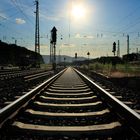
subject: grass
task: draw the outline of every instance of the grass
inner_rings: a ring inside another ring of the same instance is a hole
[[[41,69],[49,70],[52,70],[52,65],[50,64],[41,64],[40,68],[41,66]]]
[[[140,65],[138,64],[132,64],[128,63],[122,64],[117,64],[114,68],[114,66],[111,65],[113,64],[102,64],[97,62],[95,63],[90,63],[89,66],[89,70],[91,71],[95,71],[99,73],[101,73],[105,75],[110,76],[114,74],[119,74],[123,76],[140,76]],[[88,69],[88,66],[86,65],[81,66],[85,69]]]

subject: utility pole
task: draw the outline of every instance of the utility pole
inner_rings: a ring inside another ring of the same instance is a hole
[[[37,0],[35,0],[36,10],[35,12],[36,16],[35,30],[35,52],[40,54],[40,40],[39,27],[39,1]]]
[[[129,35],[127,35],[127,54],[129,54]]]
[[[120,41],[118,39],[118,47],[117,52],[117,56],[120,57]]]

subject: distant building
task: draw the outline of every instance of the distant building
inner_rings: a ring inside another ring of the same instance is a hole
[[[109,56],[105,57],[100,57],[98,61],[101,63],[105,64],[108,63],[114,63],[119,64],[123,63],[122,59],[120,57],[114,56],[116,57],[112,56]]]
[[[133,61],[140,61],[140,53],[133,53],[129,54],[123,55],[123,60],[126,61],[130,62]]]

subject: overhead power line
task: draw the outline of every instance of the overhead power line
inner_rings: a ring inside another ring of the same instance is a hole
[[[20,6],[21,5],[23,4],[18,4],[16,0],[11,0],[13,4],[21,13],[31,24],[34,24],[30,19],[24,12]]]

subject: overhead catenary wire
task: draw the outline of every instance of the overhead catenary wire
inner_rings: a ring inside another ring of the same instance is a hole
[[[98,40],[102,39],[101,38],[101,34],[103,34],[102,41],[103,42],[104,40],[103,39],[107,36],[108,38],[112,37],[113,38],[114,36],[114,40],[116,38],[123,37],[123,33],[124,35],[125,33],[124,38],[121,39],[125,40],[125,36],[128,34],[133,34],[138,35],[138,31],[139,33],[140,31],[136,30],[137,31],[133,31],[137,28],[132,28],[135,27],[135,23],[136,25],[139,24],[139,21],[134,21],[133,23],[129,23],[129,24],[125,22],[124,25],[123,23],[123,28],[118,27],[121,29],[119,30],[115,30],[114,28],[114,31],[113,31],[109,29],[109,31],[107,28],[101,29],[103,28],[96,29],[96,26],[93,30],[96,32],[92,34],[94,35],[94,36],[98,34],[99,34]],[[27,10],[23,4],[23,1],[21,0],[14,0],[18,6],[16,7],[19,12],[28,20],[26,21],[30,21],[26,18],[29,17],[27,18],[30,18],[28,14],[26,14],[25,10]],[[125,21],[122,20],[127,19],[130,17],[135,14],[136,11],[137,13],[138,8],[135,12],[135,10],[131,12],[123,18],[119,20],[122,22],[123,22]],[[69,36],[71,36],[71,38],[73,38],[70,32],[70,31],[70,27],[68,30],[69,30],[68,32],[70,33],[66,34]],[[51,14],[54,14],[52,10],[51,8],[51,10],[47,9],[44,10],[49,11],[49,14],[51,11]],[[23,13],[27,16],[27,17],[24,16]],[[33,9],[29,9],[32,10],[33,12]],[[13,14],[12,17],[14,16]],[[28,0],[27,2],[29,2]],[[21,10],[19,10],[20,8]],[[22,10],[22,12],[20,11]],[[110,41],[109,39],[108,41]],[[132,39],[131,41],[133,41]],[[11,22],[12,24],[12,21]]]
[[[18,4],[16,0],[11,0],[13,4],[21,13],[33,26],[34,24],[30,19],[24,12],[20,6],[20,4]]]

